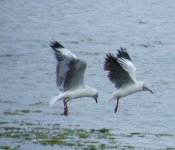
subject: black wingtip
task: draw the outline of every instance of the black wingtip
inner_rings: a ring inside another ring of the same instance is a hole
[[[113,54],[109,53],[107,53],[105,59],[104,66],[104,70],[110,70],[112,65],[112,64],[116,63],[116,59]]]
[[[119,47],[121,48],[119,49],[118,50],[117,57],[120,58],[124,58],[129,60],[132,61],[129,55],[126,50],[126,48]]]
[[[51,48],[55,49],[58,48],[64,48],[61,44],[56,41],[51,41],[50,44]]]
[[[126,48],[120,47],[118,50],[119,53],[126,52]]]

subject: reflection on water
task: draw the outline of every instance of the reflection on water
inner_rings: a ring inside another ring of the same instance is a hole
[[[174,76],[175,72],[174,69],[175,57],[174,48],[175,30],[174,26],[175,22],[175,18],[174,1],[170,0],[169,2],[151,0],[142,2],[138,0],[131,1],[127,0],[123,1],[119,0],[117,1],[111,0],[104,2],[98,0],[94,1],[55,1],[25,1],[0,1],[0,46],[1,44],[0,53],[0,117],[1,135],[6,127],[14,127],[21,128],[23,122],[27,122],[24,127],[28,130],[37,127],[35,123],[39,123],[43,127],[49,124],[60,124],[61,128],[72,129],[78,128],[88,131],[92,129],[98,130],[103,128],[110,129],[111,134],[115,134],[114,139],[122,146],[131,146],[126,148],[143,149],[175,148],[174,140],[175,136],[174,97],[175,83]],[[52,109],[47,106],[50,98],[58,93],[55,81],[55,72],[56,62],[52,51],[49,45],[49,41],[53,39],[58,40],[77,55],[88,63],[85,78],[86,82],[99,90],[99,103],[94,105],[94,101],[88,98],[84,98],[69,102],[70,115],[67,117],[62,116],[63,106],[62,102],[58,102]],[[114,53],[120,47],[126,47],[137,68],[136,76],[140,80],[144,80],[150,83],[155,94],[151,95],[146,92],[141,92],[122,99],[118,113],[114,114],[113,110],[116,102],[107,103],[111,95],[115,89],[107,77],[107,72],[103,71],[103,64],[105,53],[111,52]],[[21,143],[16,144],[16,138],[5,138],[0,136],[0,146],[8,145],[13,146],[21,146]],[[23,141],[23,147],[18,147],[28,149],[34,147],[33,143]],[[50,149],[40,144],[37,144],[36,149]],[[62,148],[59,146],[60,149],[64,149],[65,144]],[[74,146],[70,147],[70,149],[74,149]],[[100,143],[104,143],[102,139]],[[55,149],[59,147],[54,146]]]

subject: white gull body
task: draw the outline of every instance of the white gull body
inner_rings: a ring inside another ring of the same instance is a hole
[[[58,64],[57,65],[56,71],[57,81],[57,85],[62,93],[54,97],[50,100],[49,105],[51,106],[56,102],[62,100],[63,100],[64,104],[64,115],[67,115],[68,113],[67,103],[70,99],[74,99],[84,97],[90,97],[94,98],[97,103],[98,92],[96,89],[91,87],[84,84],[84,73],[87,65],[86,62],[85,62],[81,60],[74,54],[70,51],[62,46],[61,44],[56,41],[52,41],[50,46],[53,48]]]
[[[50,108],[54,103],[58,101],[68,99],[66,100],[70,99],[68,100],[73,99],[75,99],[83,97],[92,97],[96,98],[94,96],[96,95],[97,91],[97,90],[88,86],[81,86],[83,87],[79,87],[76,89],[71,89],[65,92],[63,92],[58,95],[54,97],[50,100],[49,104]]]
[[[127,96],[136,92],[143,91],[149,91],[152,93],[153,93],[145,82],[136,80],[135,75],[136,68],[132,62],[130,57],[129,55],[124,48],[120,48],[118,51],[117,55],[115,56],[111,54],[110,53],[106,55],[104,66],[104,70],[110,71],[109,72],[108,77],[114,84],[117,89],[112,95],[112,98],[109,100],[117,99],[117,103],[114,111],[117,112],[118,108],[119,99],[122,97],[123,97]]]

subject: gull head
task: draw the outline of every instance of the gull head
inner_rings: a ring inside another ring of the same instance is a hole
[[[148,84],[144,82],[142,86],[142,90],[144,91],[148,91],[152,93],[153,95],[153,92],[150,88]]]

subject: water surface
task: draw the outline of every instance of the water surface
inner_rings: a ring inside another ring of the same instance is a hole
[[[63,128],[68,128],[72,129],[79,128],[87,130],[94,129],[108,128],[115,136],[115,140],[122,145],[130,144],[136,149],[162,149],[175,148],[175,119],[174,115],[175,101],[175,85],[174,71],[175,57],[175,27],[175,1],[151,0],[145,1],[135,0],[131,1],[127,0],[109,0],[103,2],[99,0],[79,1],[72,0],[68,2],[63,0],[54,0],[48,1],[44,0],[30,1],[24,0],[8,1],[0,0],[0,56],[0,109],[1,133],[3,133],[4,127],[11,126],[21,127],[21,122],[25,122],[44,126],[58,124]],[[88,63],[87,69],[85,75],[85,82],[99,90],[99,102],[97,105],[91,98],[84,98],[78,99],[69,103],[69,117],[62,116],[63,106],[62,102],[58,102],[52,109],[48,107],[49,98],[59,93],[55,83],[55,71],[56,61],[48,42],[53,39],[58,40],[62,44]],[[114,115],[114,109],[116,102],[107,103],[115,88],[107,78],[107,72],[103,71],[103,65],[105,54],[109,52],[115,53],[119,47],[126,47],[131,57],[137,68],[136,76],[138,80],[143,80],[149,82],[155,94],[153,95],[147,92],[141,92],[121,99],[118,112]],[[42,145],[29,142],[24,142],[24,144],[17,143],[15,139],[11,138],[0,138],[0,146],[7,145],[15,146],[20,145],[19,149],[51,149]],[[66,149],[56,144],[52,149]],[[32,128],[27,124],[23,125],[30,130]],[[127,136],[132,133],[140,133],[133,136]],[[69,147],[71,150],[75,147]]]

